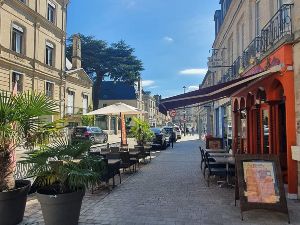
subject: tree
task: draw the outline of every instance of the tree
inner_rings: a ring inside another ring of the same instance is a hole
[[[111,80],[118,81],[123,81],[132,84],[136,81],[140,79],[141,71],[143,71],[143,67],[142,63],[134,54],[134,49],[128,45],[122,40],[118,42],[110,44],[102,40],[98,40],[91,36],[87,36],[79,34],[81,41],[81,47],[82,65],[83,69],[87,72],[94,82],[93,89],[93,101],[94,109],[97,109],[100,96],[101,84],[105,77],[109,77]],[[66,50],[67,56],[70,60],[72,57],[72,51],[73,45],[72,41],[73,37],[69,37],[68,41],[67,49]]]

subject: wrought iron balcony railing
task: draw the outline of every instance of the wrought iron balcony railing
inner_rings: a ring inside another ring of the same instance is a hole
[[[237,58],[222,77],[219,83],[226,82],[237,78],[246,70],[251,66],[256,64],[258,60],[262,59],[269,51],[274,50],[275,47],[279,47],[276,45],[282,41],[289,41],[293,34],[292,27],[292,10],[293,4],[284,4],[275,14],[261,31],[260,36],[256,37],[248,46],[243,52],[242,55]]]
[[[65,109],[65,113],[67,116],[76,115],[81,115],[89,112],[89,109],[79,108],[81,107],[66,106]]]

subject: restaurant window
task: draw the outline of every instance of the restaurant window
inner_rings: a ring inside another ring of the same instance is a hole
[[[55,21],[55,12],[56,8],[55,4],[49,1],[48,3],[47,16],[48,21],[52,22],[53,24]]]
[[[86,114],[88,111],[88,96],[87,95],[83,95],[82,103],[83,105],[83,114]]]
[[[50,66],[53,66],[54,64],[54,45],[52,43],[48,42],[46,42],[46,50],[45,63]]]
[[[22,86],[23,74],[16,72],[12,72],[12,89],[13,91],[16,86],[16,91],[18,92],[22,92],[22,88],[23,90]]]
[[[15,24],[13,24],[12,31],[12,50],[16,52],[17,53],[21,54],[23,53],[24,37],[24,32],[23,28]]]
[[[46,91],[46,96],[50,98],[53,98],[54,94],[54,84],[52,82],[48,82],[47,80],[46,84],[46,88],[45,93]]]

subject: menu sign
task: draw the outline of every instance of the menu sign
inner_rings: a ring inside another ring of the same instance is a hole
[[[251,161],[244,161],[243,164],[244,176],[244,180],[246,184],[246,190],[244,194],[247,198],[248,202],[265,203],[275,203],[279,202],[279,195],[278,186],[275,181],[274,165],[273,162]]]
[[[206,148],[209,149],[222,149],[223,147],[223,140],[222,138],[218,138],[210,137],[206,139]]]
[[[235,155],[236,163],[236,183],[235,200],[240,200],[241,215],[243,220],[243,212],[245,211],[257,209],[264,209],[276,211],[288,214],[288,221],[289,217],[288,211],[280,165],[278,156],[274,155],[260,155],[238,154]]]

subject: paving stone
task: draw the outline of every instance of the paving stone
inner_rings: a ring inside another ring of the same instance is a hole
[[[173,150],[169,149],[156,154],[156,157],[148,164],[144,164],[136,174],[124,174],[123,183],[111,191],[96,191],[95,194],[87,194],[84,198],[80,219],[80,224],[94,224],[149,225],[191,225],[195,224],[200,225],[282,225],[287,224],[286,216],[282,214],[270,211],[252,211],[244,213],[244,221],[240,221],[240,208],[234,206],[234,189],[224,188],[220,188],[216,185],[216,181],[212,181],[210,187],[207,187],[200,168],[200,153],[198,147],[202,143],[189,137],[176,144]],[[34,196],[29,198],[24,220],[22,224],[43,224],[40,206]],[[292,224],[300,225],[300,206],[299,201],[288,201]]]

